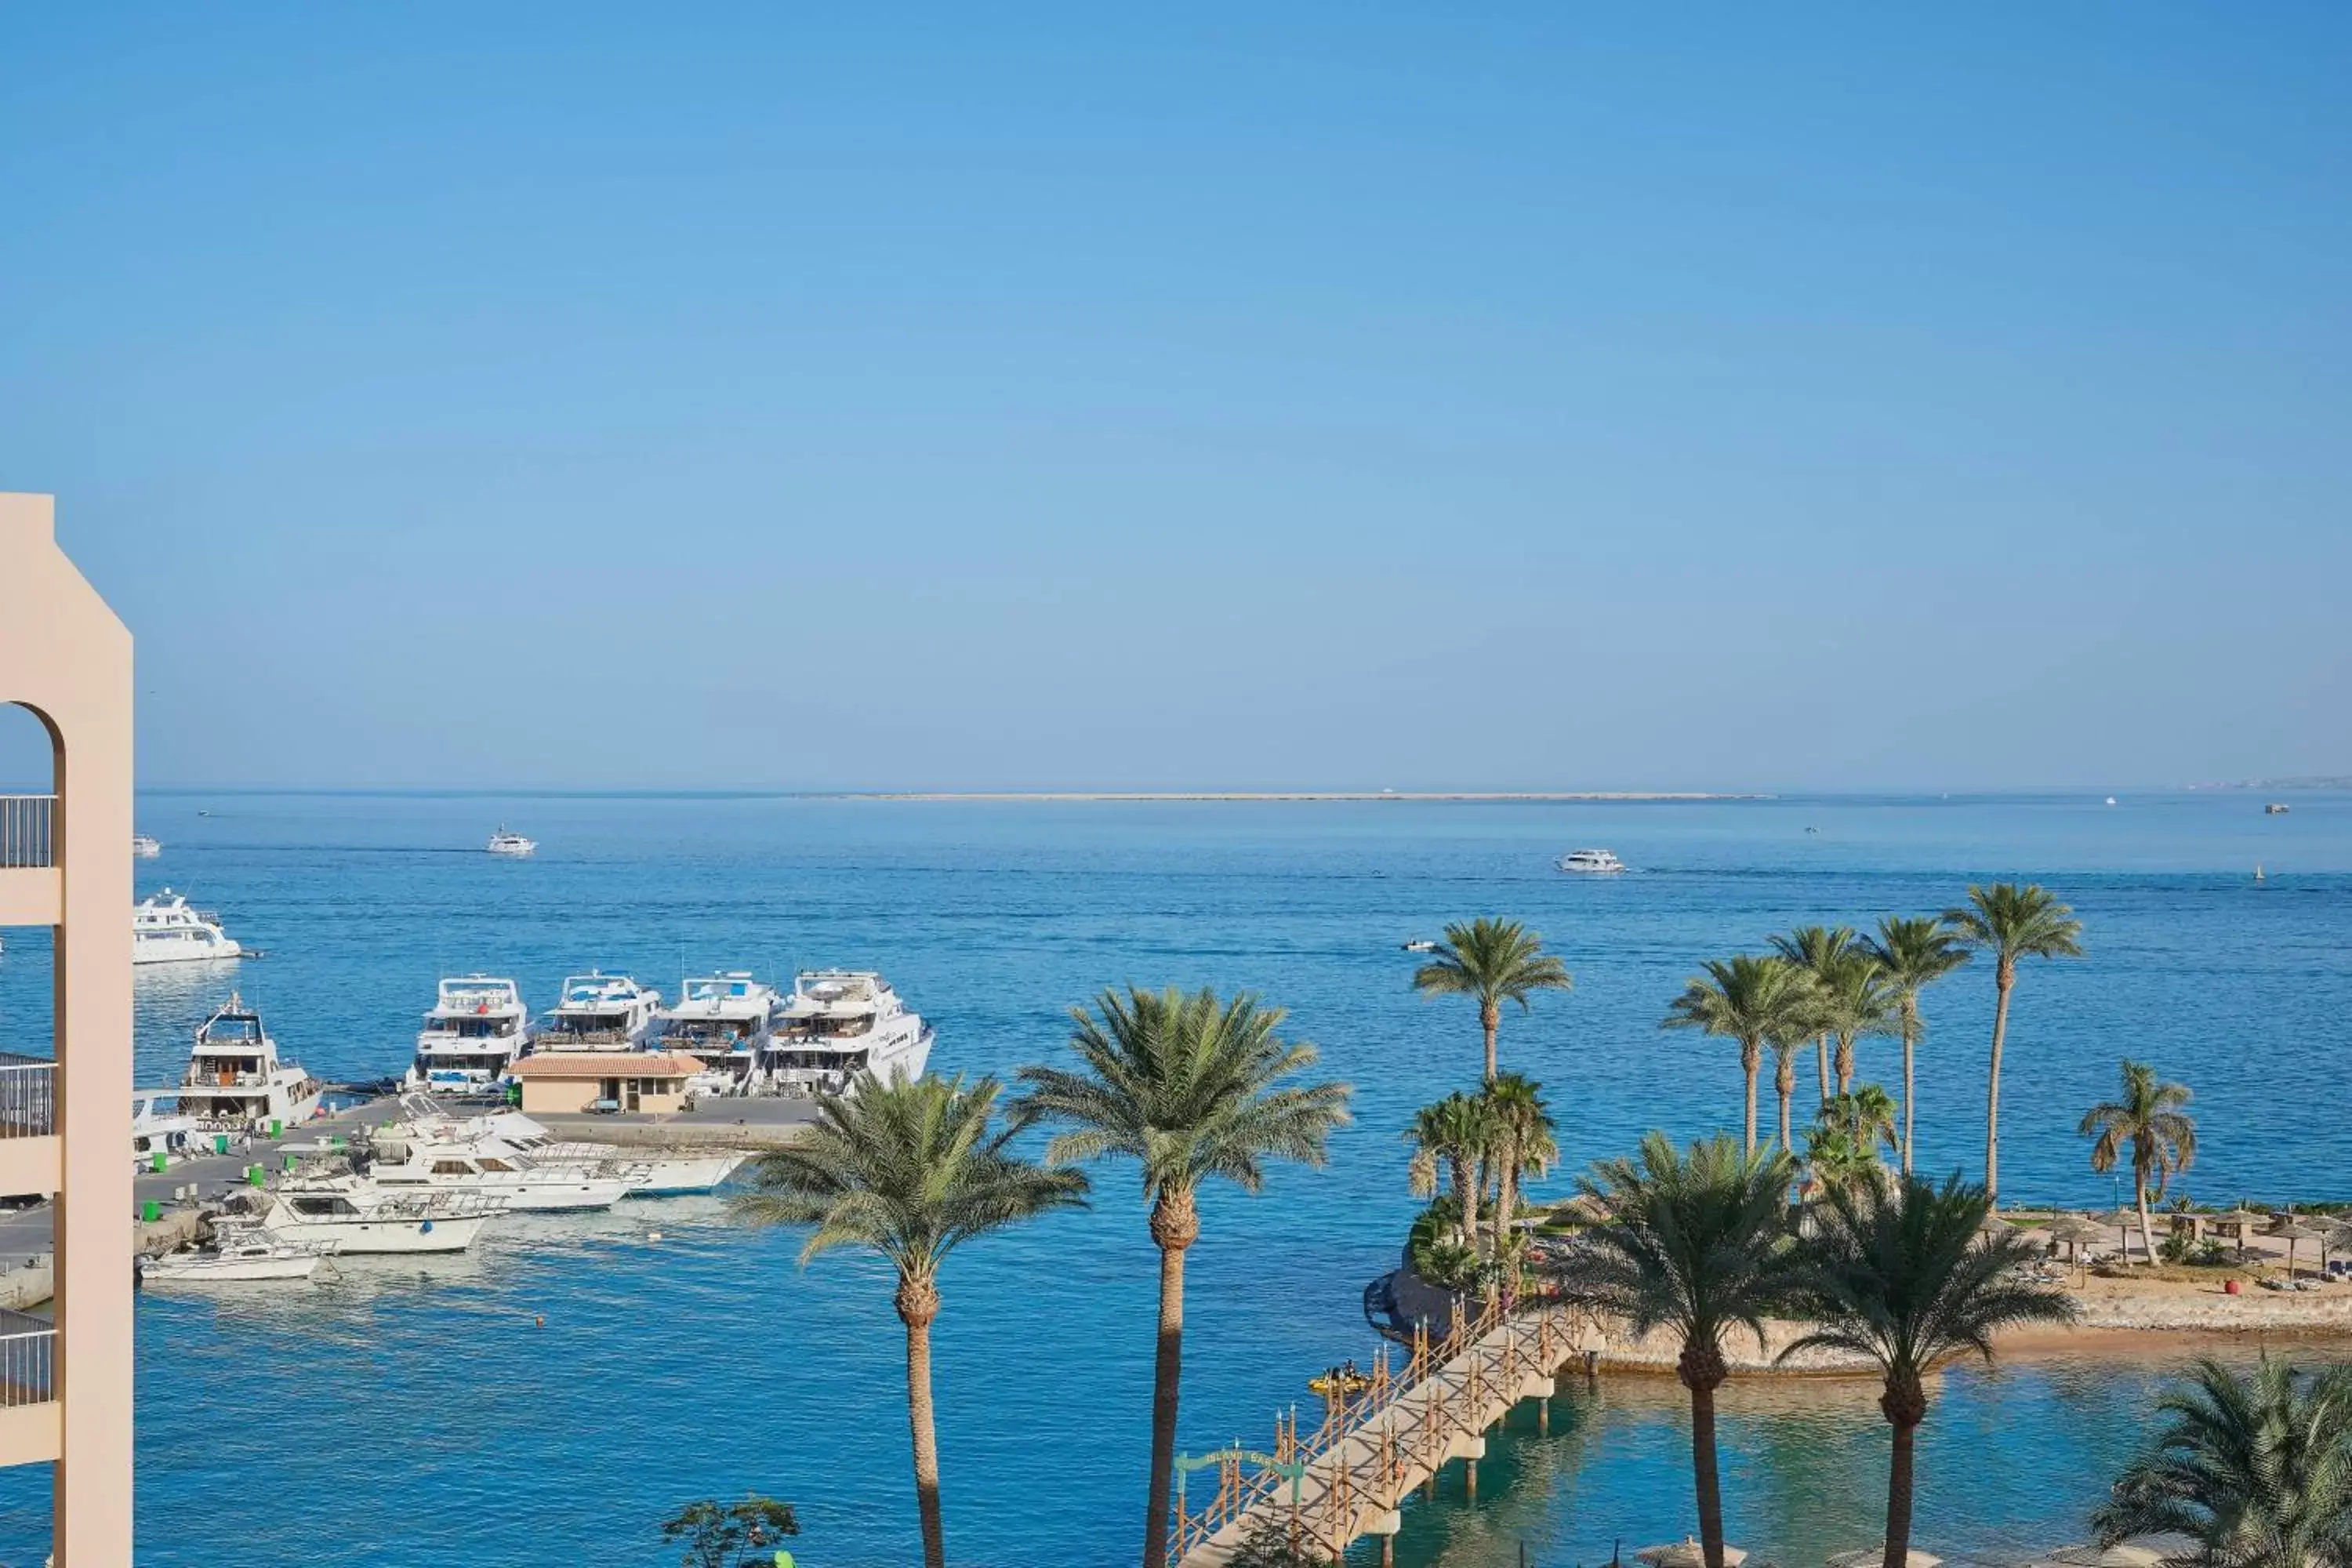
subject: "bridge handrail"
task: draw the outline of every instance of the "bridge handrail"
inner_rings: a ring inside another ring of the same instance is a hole
[[[1513,1336],[1490,1351],[1483,1343],[1494,1331],[1523,1314],[1520,1302],[1489,1295],[1475,1316],[1465,1318],[1458,1304],[1445,1337],[1431,1344],[1426,1328],[1416,1330],[1412,1355],[1402,1375],[1390,1375],[1388,1348],[1383,1345],[1364,1396],[1330,1400],[1321,1426],[1302,1443],[1293,1415],[1286,1425],[1277,1416],[1276,1456],[1311,1469],[1377,1420],[1386,1420],[1374,1463],[1340,1458],[1312,1501],[1293,1503],[1294,1518],[1303,1526],[1302,1513],[1320,1514],[1327,1530],[1318,1532],[1336,1550],[1345,1542],[1329,1541],[1334,1526],[1352,1524],[1359,1468],[1382,1483],[1371,1489],[1382,1507],[1393,1507],[1404,1472],[1441,1453],[1451,1438],[1450,1392],[1424,1404],[1418,1432],[1402,1458],[1396,1452],[1393,1415],[1399,1403],[1470,1352],[1465,1391],[1475,1409],[1480,1405],[1487,1374],[1484,1363],[1491,1356],[1507,1386],[1517,1386],[1518,1342]],[[1190,1518],[1180,1510],[1171,1527],[1171,1562],[1178,1562],[1232,1521],[1276,1499],[1284,1475],[1271,1467],[1243,1475],[1236,1464],[1224,1470],[1217,1496]],[[1567,1310],[1560,1303],[1541,1299],[1532,1303],[1540,1348],[1549,1343],[1557,1319],[1564,1325]]]

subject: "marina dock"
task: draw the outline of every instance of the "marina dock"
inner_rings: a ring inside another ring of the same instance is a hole
[[[312,1153],[401,1117],[396,1098],[372,1100],[289,1131],[278,1139],[249,1138],[233,1145],[231,1152],[175,1161],[163,1172],[142,1171],[134,1180],[134,1249],[142,1253],[166,1252],[196,1237],[207,1211],[248,1180],[251,1169],[282,1170],[289,1157]],[[733,1147],[756,1151],[788,1144],[814,1118],[815,1107],[808,1100],[772,1099],[710,1101],[692,1111],[665,1115],[543,1115],[533,1119],[570,1139],[614,1144],[616,1150]],[[27,1310],[50,1300],[53,1290],[55,1205],[44,1202],[21,1210],[0,1214],[0,1308]]]

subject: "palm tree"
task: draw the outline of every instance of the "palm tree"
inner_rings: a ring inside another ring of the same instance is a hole
[[[1821,1019],[1818,994],[1810,996],[1809,1005],[1801,1020],[1767,1031],[1766,1043],[1773,1051],[1775,1062],[1775,1089],[1778,1103],[1780,1148],[1793,1154],[1792,1106],[1795,1078],[1794,1060]]]
[[[1818,925],[1805,925],[1769,939],[1780,955],[1811,973],[1817,981],[1826,981],[1843,959],[1853,952],[1857,937],[1852,927],[1827,928]],[[1831,1071],[1828,1031],[1826,1026],[1815,1037],[1820,1098],[1824,1104],[1831,1097]]]
[[[1865,1179],[1884,1181],[1885,1171],[1879,1150],[1895,1147],[1894,1104],[1882,1087],[1865,1082],[1854,1090],[1835,1096],[1820,1111],[1815,1127],[1808,1132],[1807,1164],[1824,1185],[1844,1184]]]
[[[2081,925],[2069,908],[2039,886],[2001,883],[1969,888],[1969,905],[1946,911],[1942,918],[1964,947],[1990,952],[1996,965],[1997,1004],[1992,1038],[1988,1099],[1985,1186],[1997,1202],[2000,1081],[2008,1014],[2019,959],[2029,956],[2048,959],[2080,956]]]
[[[1847,950],[1827,970],[1816,975],[1821,1016],[1834,1044],[1834,1070],[1838,1094],[1852,1090],[1856,1069],[1855,1050],[1860,1037],[1892,1033],[1899,1017],[1897,991],[1869,952],[1858,947]]]
[[[1098,1016],[1075,1007],[1071,1044],[1086,1071],[1032,1067],[1022,1070],[1022,1114],[1061,1123],[1046,1152],[1055,1164],[1119,1155],[1137,1160],[1150,1208],[1150,1231],[1160,1252],[1159,1321],[1155,1368],[1151,1458],[1142,1561],[1146,1568],[1162,1568],[1167,1553],[1169,1493],[1174,1457],[1181,1356],[1184,1253],[1199,1237],[1196,1189],[1208,1177],[1223,1177],[1253,1194],[1260,1190],[1270,1158],[1321,1165],[1329,1131],[1348,1120],[1349,1088],[1340,1083],[1286,1083],[1318,1060],[1314,1047],[1276,1037],[1286,1014],[1246,994],[1223,1003],[1207,988],[1188,995],[1173,987],[1159,992],[1106,990],[1097,1001]]]
[[[1497,1073],[1496,1041],[1503,1001],[1516,1001],[1526,1010],[1537,990],[1571,990],[1572,979],[1559,958],[1541,952],[1541,939],[1517,921],[1481,917],[1467,924],[1449,924],[1436,955],[1414,973],[1412,984],[1424,995],[1457,994],[1477,997],[1485,1046],[1484,1082],[1493,1082]]]
[[[1757,1093],[1763,1050],[1767,1043],[1803,1038],[1812,1034],[1811,986],[1806,972],[1781,956],[1737,955],[1727,961],[1707,961],[1705,974],[1692,978],[1670,1008],[1662,1028],[1696,1028],[1707,1036],[1738,1040],[1745,1082],[1745,1148],[1753,1154],[1757,1142]]]
[[[849,1096],[821,1098],[816,1121],[798,1142],[765,1156],[756,1168],[755,1191],[735,1199],[736,1211],[752,1223],[814,1226],[801,1253],[802,1263],[837,1247],[859,1245],[886,1257],[897,1270],[896,1309],[905,1327],[908,1411],[917,1494],[926,1568],[942,1568],[945,1560],[931,1388],[929,1333],[941,1304],[937,1275],[948,1253],[967,1241],[1059,1208],[1083,1206],[1087,1182],[1080,1173],[1045,1170],[1007,1151],[1020,1123],[993,1119],[1002,1087],[996,1079],[878,1079],[861,1073]]]
[[[2186,1535],[2198,1548],[2184,1560],[2210,1563],[2276,1565],[2280,1568],[2338,1568],[2352,1561],[2352,1368],[2332,1366],[2308,1375],[2298,1389],[2296,1368],[2266,1356],[2243,1378],[2211,1359],[2201,1359],[2158,1401],[2158,1412],[2172,1418],[2116,1481],[2111,1499],[2092,1513],[2091,1524],[2103,1548],[2145,1533]]]
[[[1893,1429],[1883,1568],[1905,1568],[1909,1550],[1914,1497],[1915,1434],[1928,1412],[1924,1375],[1952,1356],[1973,1352],[1990,1361],[1994,1333],[2013,1324],[2070,1321],[2076,1308],[2065,1293],[2024,1280],[2021,1269],[2041,1250],[2022,1234],[1979,1235],[1992,1205],[1988,1194],[1952,1177],[1940,1188],[1918,1178],[1832,1186],[1815,1211],[1815,1229],[1803,1247],[1802,1304],[1820,1325],[1781,1352],[1781,1360],[1811,1348],[1829,1348],[1872,1360],[1883,1373],[1881,1412]]]
[[[1721,1134],[1680,1152],[1659,1131],[1644,1138],[1638,1158],[1600,1162],[1580,1186],[1606,1215],[1603,1223],[1587,1229],[1588,1245],[1560,1266],[1562,1288],[1570,1299],[1627,1321],[1634,1336],[1670,1326],[1683,1342],[1676,1371],[1691,1397],[1694,1483],[1706,1568],[1723,1568],[1724,1534],[1715,1428],[1715,1392],[1729,1375],[1722,1343],[1727,1331],[1744,1326],[1762,1342],[1763,1317],[1784,1303],[1798,1276],[1785,1194],[1794,1168],[1784,1150],[1742,1151]]]
[[[2114,1170],[2126,1145],[2129,1145],[2137,1208],[2146,1256],[2152,1266],[2157,1258],[2149,1217],[2150,1202],[2160,1202],[2172,1176],[2190,1167],[2198,1152],[2194,1121],[2181,1110],[2192,1098],[2186,1085],[2158,1079],[2152,1066],[2126,1059],[2121,1066],[2121,1100],[2096,1104],[2083,1116],[2077,1133],[2096,1140],[2090,1154],[2093,1170],[2103,1174]]]
[[[1907,918],[1882,917],[1876,938],[1866,942],[1866,948],[1895,990],[1903,1048],[1901,1169],[1907,1175],[1913,1168],[1914,1054],[1924,1029],[1918,1008],[1919,990],[1969,962],[1969,953],[1939,917]]]
[[[1413,1147],[1410,1175],[1413,1196],[1429,1197],[1437,1194],[1441,1165],[1459,1210],[1457,1236],[1465,1245],[1475,1243],[1479,1191],[1484,1183],[1476,1176],[1492,1142],[1492,1122],[1483,1101],[1458,1091],[1421,1109],[1405,1138]]]
[[[1540,1085],[1517,1073],[1505,1073],[1489,1084],[1482,1095],[1494,1137],[1494,1162],[1499,1184],[1494,1224],[1496,1257],[1504,1256],[1510,1240],[1510,1226],[1517,1215],[1521,1174],[1545,1174],[1558,1157],[1554,1121],[1539,1092]]]

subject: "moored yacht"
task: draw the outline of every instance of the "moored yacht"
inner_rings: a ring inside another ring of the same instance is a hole
[[[1613,874],[1624,872],[1628,868],[1611,850],[1601,848],[1583,848],[1573,850],[1560,858],[1556,866],[1562,872],[1591,874]]]
[[[441,1142],[460,1143],[498,1155],[516,1155],[536,1167],[581,1168],[622,1178],[629,1196],[648,1197],[709,1193],[752,1156],[746,1151],[712,1148],[623,1148],[598,1142],[562,1139],[541,1123],[520,1112],[506,1111],[461,1120],[443,1116],[435,1107],[404,1103],[410,1130]]]
[[[875,972],[825,970],[802,973],[795,977],[793,994],[783,1001],[779,1026],[763,1064],[765,1086],[776,1092],[804,1097],[847,1092],[860,1071],[870,1071],[879,1080],[921,1077],[934,1035],[929,1025],[908,1008],[888,983]]]
[[[520,858],[533,855],[537,847],[536,842],[521,834],[510,831],[502,823],[487,842],[486,849],[489,854]]]
[[[242,945],[226,935],[217,915],[191,909],[184,896],[166,888],[138,903],[133,910],[131,962],[135,964],[232,959],[242,954]]]
[[[211,1246],[139,1258],[138,1278],[144,1284],[208,1284],[309,1279],[320,1262],[339,1249],[334,1242],[294,1241],[277,1237],[258,1225],[216,1225]]]
[[[656,1031],[660,994],[638,985],[632,977],[592,973],[566,977],[558,1006],[549,1013],[532,1042],[534,1050],[635,1050],[646,1047]]]
[[[753,979],[748,971],[733,971],[682,981],[680,1002],[660,1012],[660,1048],[688,1054],[703,1063],[704,1070],[692,1083],[695,1093],[729,1094],[746,1092],[769,1045],[779,1003],[774,988]]]
[[[198,1027],[187,1073],[177,1093],[180,1106],[200,1133],[263,1131],[273,1136],[286,1128],[310,1120],[318,1113],[323,1087],[299,1066],[282,1061],[257,1011],[247,1006],[234,991],[228,1001]]]
[[[334,1244],[339,1256],[466,1251],[499,1210],[491,1202],[471,1194],[453,1193],[388,1192],[362,1178],[347,1176],[291,1183],[272,1190],[247,1189],[232,1196],[230,1205],[247,1214],[274,1238],[283,1241]]]
[[[435,1007],[425,1015],[417,1040],[415,1058],[405,1076],[404,1088],[437,1093],[482,1094],[493,1091],[529,1042],[529,1014],[514,980],[478,974],[440,980]]]
[[[142,1090],[133,1094],[131,1131],[134,1163],[141,1170],[151,1171],[163,1168],[163,1163],[204,1152],[197,1147],[200,1132],[195,1119],[180,1108],[178,1089]]]
[[[365,1178],[379,1191],[393,1194],[408,1191],[467,1194],[490,1202],[505,1212],[565,1212],[608,1209],[630,1191],[629,1183],[611,1165],[539,1164],[519,1152],[487,1139],[446,1136],[431,1123],[380,1129],[373,1141]]]

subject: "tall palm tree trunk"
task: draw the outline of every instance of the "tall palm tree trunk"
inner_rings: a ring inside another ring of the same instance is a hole
[[[1906,1568],[1911,1537],[1915,1491],[1916,1432],[1926,1415],[1927,1401],[1924,1386],[1916,1375],[1907,1376],[1889,1375],[1880,1404],[1892,1429],[1892,1439],[1883,1568]]]
[[[1831,1098],[1831,1072],[1828,1038],[1826,1033],[1817,1037],[1817,1066],[1821,1103],[1826,1107]]]
[[[1497,1041],[1500,1016],[1499,1003],[1492,999],[1484,999],[1481,1004],[1481,1023],[1484,1038],[1485,1057],[1484,1082],[1491,1087],[1498,1075]]]
[[[1785,1153],[1792,1149],[1791,1110],[1795,1079],[1793,1062],[1784,1054],[1779,1061],[1776,1072],[1776,1090],[1779,1101],[1780,1141],[1781,1149]]]
[[[1986,1184],[1988,1197],[1997,1205],[1998,1180],[2000,1083],[2008,1011],[2014,981],[2014,969],[2005,960],[1997,973],[1997,1004],[1993,1032],[1989,1079],[1986,1153]]]
[[[1161,1253],[1160,1302],[1154,1379],[1151,1460],[1142,1568],[1165,1568],[1169,1539],[1169,1514],[1179,1403],[1183,1322],[1184,1252],[1198,1238],[1199,1222],[1193,1194],[1184,1188],[1162,1187],[1150,1217],[1150,1232]]]
[[[1904,1015],[1902,1035],[1903,1058],[1903,1111],[1901,1153],[1901,1171],[1906,1175],[1912,1173],[1913,1142],[1914,1068],[1917,1031],[1916,1009],[1906,1000]]]
[[[1760,1072],[1760,1050],[1752,1047],[1743,1049],[1745,1129],[1745,1152],[1752,1157],[1757,1147],[1759,1079]]]
[[[1715,1391],[1728,1374],[1719,1347],[1703,1342],[1686,1342],[1678,1363],[1677,1373],[1690,1392],[1692,1413],[1692,1452],[1694,1479],[1703,1556],[1706,1568],[1724,1568],[1724,1539],[1721,1496],[1717,1452]]]
[[[2145,1256],[2151,1268],[2157,1263],[2157,1253],[2153,1239],[2147,1195],[2147,1184],[2145,1173],[2135,1170],[2136,1202]]]
[[[1452,1160],[1452,1184],[1459,1212],[1456,1233],[1465,1246],[1475,1244],[1477,1210],[1476,1193],[1472,1184],[1470,1163],[1457,1153]]]
[[[1851,1093],[1856,1068],[1853,1041],[1842,1037],[1837,1044],[1835,1063],[1838,1091],[1841,1095]]]
[[[906,1331],[908,1404],[914,1472],[926,1568],[944,1568],[945,1560],[931,1382],[929,1330],[940,1304],[936,1284],[929,1279],[901,1277],[895,1304]]]

